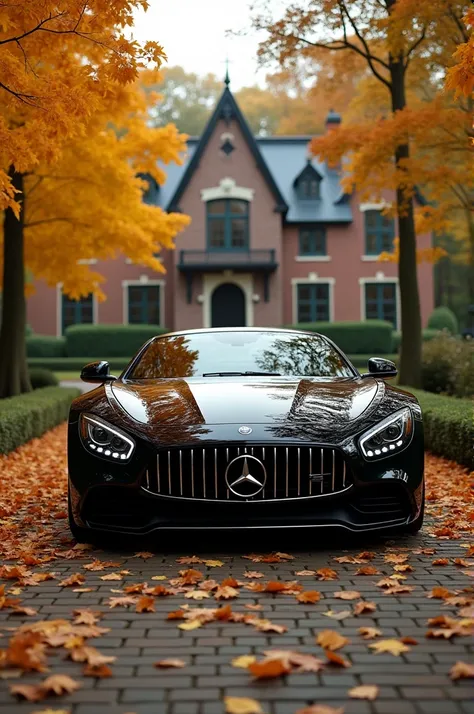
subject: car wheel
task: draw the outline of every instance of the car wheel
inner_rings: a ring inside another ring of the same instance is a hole
[[[420,512],[416,519],[405,528],[405,533],[409,534],[414,535],[419,532],[423,524],[424,517],[425,503],[425,497],[423,492],[423,497]]]
[[[76,524],[72,511],[69,489],[68,490],[68,515],[69,527],[72,534],[75,539],[78,543],[84,543],[93,542],[94,536],[92,532],[87,529],[81,527]]]

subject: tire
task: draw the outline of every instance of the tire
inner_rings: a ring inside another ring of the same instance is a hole
[[[424,518],[425,502],[425,497],[423,492],[423,497],[420,512],[416,519],[405,528],[404,533],[411,535],[416,535],[422,527]]]
[[[79,543],[92,543],[94,540],[94,533],[88,529],[83,528],[77,525],[75,521],[73,516],[71,503],[69,489],[68,492],[68,515],[69,527],[73,537]]]

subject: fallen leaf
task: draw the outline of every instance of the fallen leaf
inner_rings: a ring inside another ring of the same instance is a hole
[[[352,615],[352,612],[349,610],[338,611],[334,611],[330,609],[327,612],[321,613],[326,616],[336,620],[341,621]]]
[[[295,575],[300,576],[314,576],[316,575],[316,571],[312,570],[303,570],[301,571],[297,571],[296,570]]]
[[[50,676],[40,684],[41,689],[47,694],[54,694],[59,695],[72,693],[80,688],[80,684],[68,675],[62,674],[55,674]]]
[[[337,632],[332,630],[324,630],[319,632],[316,639],[317,644],[321,646],[325,650],[327,649],[333,651],[337,650],[346,645],[350,642],[347,638],[341,635]]]
[[[380,574],[380,572],[375,566],[367,565],[366,565],[361,567],[356,570],[355,575],[362,575],[366,576],[371,575],[375,575]]]
[[[409,556],[405,554],[388,554],[384,556],[384,561],[387,563],[393,563],[397,564],[404,563],[407,561]]]
[[[282,634],[288,630],[287,626],[283,625],[279,625],[271,622],[270,620],[264,619],[257,619],[252,623],[258,631],[265,632],[274,632],[280,634]]]
[[[59,581],[59,586],[64,587],[68,587],[74,585],[82,585],[85,581],[85,576],[80,573],[74,573],[67,578],[60,582]]]
[[[474,678],[474,664],[471,664],[460,661],[457,661],[452,667],[449,672],[450,678],[454,680],[468,678]]]
[[[267,679],[276,678],[288,673],[291,669],[291,667],[281,659],[270,659],[262,662],[257,662],[251,663],[248,667],[248,669],[255,678],[260,679]]]
[[[244,577],[251,579],[257,579],[262,578],[264,577],[264,573],[257,571],[247,571],[244,573]]]
[[[403,564],[394,565],[393,568],[395,572],[412,572],[415,570],[414,569],[410,564],[407,563]]]
[[[352,666],[350,662],[346,658],[339,654],[330,650],[325,650],[325,654],[327,658],[330,663],[344,668],[348,668]]]
[[[151,580],[158,581],[160,581],[167,580],[167,576],[163,575],[156,575],[151,577]]]
[[[245,608],[254,611],[259,611],[263,609],[263,606],[260,604],[254,604],[250,603],[244,605]]]
[[[239,668],[247,669],[250,664],[256,662],[256,657],[253,655],[242,655],[235,658],[231,661],[232,666]]]
[[[138,599],[136,606],[136,613],[151,612],[155,612],[155,606],[154,608],[155,601],[153,597],[147,596],[143,596]]]
[[[318,602],[321,598],[321,593],[317,591],[306,591],[300,593],[296,596],[296,600],[301,603],[314,603]]]
[[[46,694],[39,685],[18,684],[20,685],[10,685],[10,693],[13,695],[31,702],[39,701],[45,698]]]
[[[365,699],[370,701],[374,701],[377,697],[379,693],[379,688],[375,685],[360,685],[362,686],[357,686],[349,690],[348,693],[351,698],[361,699]]]
[[[119,597],[112,597],[108,599],[108,604],[110,608],[114,608],[120,606],[127,607],[130,605],[135,605],[138,599],[129,595]]]
[[[356,616],[376,611],[376,603],[369,601],[362,601],[355,604],[353,608],[353,614]]]
[[[362,638],[367,640],[370,639],[374,639],[374,638],[382,635],[382,631],[374,627],[360,627],[359,630],[358,630]]]
[[[202,623],[198,620],[189,620],[185,622],[178,625],[178,628],[184,630],[188,631],[196,629],[201,627]]]
[[[226,696],[224,698],[225,710],[226,714],[263,714],[260,704],[254,699],[243,697],[236,697]]]
[[[445,599],[454,595],[454,593],[450,591],[446,588],[438,586],[435,586],[427,595],[428,598]]]
[[[418,645],[418,641],[414,638],[410,636],[403,636],[405,637],[401,637],[400,640],[401,642],[407,645]]]
[[[183,660],[170,658],[171,659],[166,659],[160,660],[154,663],[154,666],[158,668],[182,668],[186,666],[186,664]]]
[[[145,560],[153,557],[155,555],[151,552],[144,551],[142,552],[136,552],[133,557],[137,557]]]
[[[119,581],[123,579],[122,575],[118,573],[110,573],[99,577],[101,580],[106,581]]]
[[[107,664],[95,665],[87,664],[82,671],[85,676],[92,676],[100,679],[105,678],[111,677],[113,674],[112,670]]]
[[[193,590],[193,591],[186,592],[185,597],[189,599],[200,600],[205,599],[210,597],[209,592],[202,590]]]
[[[334,597],[337,598],[344,600],[353,600],[361,597],[361,593],[357,591],[347,590],[343,591],[341,591],[334,593]]]
[[[384,653],[386,652],[391,654],[397,656],[404,652],[410,651],[410,647],[404,644],[400,640],[392,639],[384,639],[369,645],[369,648],[373,649],[375,653]]]
[[[375,558],[376,554],[375,552],[365,551],[364,551],[355,556],[359,559],[364,560],[372,560]]]
[[[319,580],[323,580],[324,581],[329,580],[333,580],[338,579],[338,575],[336,571],[330,568],[321,568],[316,571],[316,574]]]
[[[282,662],[286,668],[294,672],[300,673],[303,672],[311,672],[315,673],[320,671],[324,667],[324,663],[321,659],[317,658],[310,654],[301,653],[290,650],[264,650],[265,659],[264,661],[278,660]]]
[[[316,704],[318,705],[311,705],[302,709],[297,710],[294,714],[344,714],[344,708],[334,708],[330,706],[326,705]]]
[[[74,624],[81,624],[92,625],[96,624],[101,613],[86,608],[84,609],[77,609],[72,612],[75,616],[74,620]]]
[[[239,596],[239,591],[233,587],[229,586],[219,586],[215,592],[214,596],[216,600],[225,599],[231,599],[235,598]]]
[[[221,567],[225,564],[223,562],[219,560],[214,560],[210,559],[208,560],[204,560],[204,564],[208,567]]]
[[[432,564],[434,566],[445,566],[449,564],[449,559],[447,558],[438,558],[434,560],[433,559]]]
[[[187,556],[183,556],[177,559],[176,562],[180,564],[199,564],[203,562],[202,559],[194,555],[189,557]]]

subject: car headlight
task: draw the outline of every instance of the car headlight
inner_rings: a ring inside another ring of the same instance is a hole
[[[114,426],[110,425],[94,416],[85,414],[81,414],[80,419],[80,431],[82,442],[86,449],[98,456],[114,461],[124,462],[129,460],[135,448],[135,443],[130,437]]]
[[[362,453],[367,460],[374,460],[384,458],[402,450],[410,443],[413,433],[413,417],[410,408],[404,408],[385,419],[365,433],[360,439],[359,443]]]

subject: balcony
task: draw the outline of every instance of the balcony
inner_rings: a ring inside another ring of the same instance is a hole
[[[192,288],[193,274],[199,272],[219,272],[227,270],[238,272],[261,272],[264,276],[264,301],[269,302],[269,275],[277,269],[278,265],[273,248],[272,249],[236,250],[232,251],[226,250],[180,250],[177,268],[186,275],[187,289],[187,300],[188,304],[192,302]]]
[[[220,250],[208,251],[210,250],[184,250],[180,251],[178,269],[183,272],[218,272],[223,270],[244,271],[254,271],[273,272],[278,267],[275,258],[275,250],[271,249],[256,249],[254,250],[236,250],[232,251]]]

